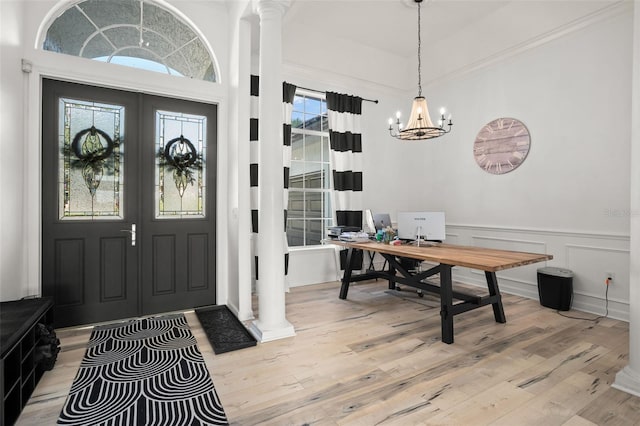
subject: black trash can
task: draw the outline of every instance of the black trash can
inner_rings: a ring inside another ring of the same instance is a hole
[[[550,308],[563,311],[567,311],[571,309],[573,294],[573,272],[567,269],[554,267],[544,267],[537,270],[538,291],[541,305]]]

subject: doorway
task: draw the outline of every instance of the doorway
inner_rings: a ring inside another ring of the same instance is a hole
[[[215,250],[216,194],[217,109],[215,105],[52,80],[43,79],[42,138],[42,273],[43,295],[55,298],[54,318],[56,327],[93,323],[215,304],[216,254]]]

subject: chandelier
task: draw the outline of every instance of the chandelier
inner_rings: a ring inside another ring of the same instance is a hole
[[[441,118],[438,122],[438,126],[434,126],[429,114],[426,98],[422,96],[421,73],[421,7],[422,0],[414,0],[418,5],[418,96],[414,98],[411,113],[406,127],[404,127],[400,120],[400,110],[396,114],[396,119],[395,126],[392,118],[389,119],[389,133],[394,137],[403,140],[424,140],[439,137],[450,132],[453,124],[450,115],[445,119],[445,108],[440,109]],[[446,130],[445,125],[449,127]]]

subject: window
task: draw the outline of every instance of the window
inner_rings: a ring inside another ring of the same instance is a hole
[[[333,224],[330,194],[329,134],[326,102],[324,98],[317,95],[310,95],[298,89],[294,99],[292,115],[292,123],[291,161],[289,187],[289,202],[286,231],[289,247],[319,245],[326,234],[326,228]]]
[[[44,50],[83,57],[99,61],[113,63],[173,75],[216,82],[216,72],[212,57],[206,45],[189,25],[170,11],[149,0],[123,0],[115,1],[93,0],[85,0],[76,3],[67,9],[51,23],[42,45]]]

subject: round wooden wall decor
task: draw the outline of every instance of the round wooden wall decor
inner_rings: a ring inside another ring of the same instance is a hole
[[[482,169],[491,174],[504,174],[514,170],[526,159],[530,146],[530,135],[528,130],[522,122],[513,118],[498,118],[485,125],[477,134],[474,144],[474,156],[477,163]]]

